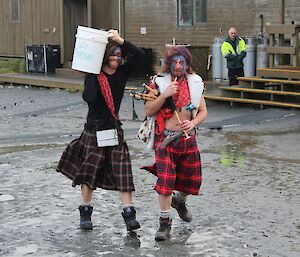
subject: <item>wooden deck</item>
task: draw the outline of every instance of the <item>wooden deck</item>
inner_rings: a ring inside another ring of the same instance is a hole
[[[10,84],[27,85],[40,87],[65,89],[72,90],[77,90],[82,91],[84,86],[84,78],[83,73],[76,73],[68,71],[67,72],[62,69],[55,74],[49,75],[36,73],[16,74],[18,73],[0,74],[0,83],[6,84]],[[133,91],[142,89],[141,84],[144,82],[148,82],[141,79],[132,80],[127,83],[126,90]]]
[[[0,74],[0,82],[4,84],[8,83],[12,84],[27,85],[52,88],[57,88],[73,90],[83,90],[83,86],[84,80],[83,78],[72,78],[63,76],[53,75],[49,75],[33,73],[22,74],[13,73],[9,74]]]

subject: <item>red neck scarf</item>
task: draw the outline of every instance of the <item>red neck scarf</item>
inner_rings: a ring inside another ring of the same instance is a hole
[[[114,118],[118,121],[119,119],[116,114],[115,112],[115,108],[113,100],[113,98],[110,86],[108,80],[106,76],[103,72],[99,72],[101,73],[97,76],[97,79],[99,83],[101,91],[106,103],[109,110]]]
[[[180,108],[184,106],[189,104],[191,100],[190,95],[189,88],[186,77],[184,77],[179,81],[178,82],[178,93],[172,97],[177,108]]]
[[[191,100],[189,88],[186,77],[184,77],[179,81],[178,82],[178,89],[179,89],[177,94],[173,96],[173,100],[175,104],[176,108],[180,108],[189,104]],[[167,107],[168,108],[162,108],[157,114],[156,119],[157,125],[155,133],[161,134],[165,127],[165,120],[171,118],[174,114],[174,113],[171,109]]]

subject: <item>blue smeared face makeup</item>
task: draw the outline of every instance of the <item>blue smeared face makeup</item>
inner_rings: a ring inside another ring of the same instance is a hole
[[[171,65],[170,69],[171,73],[174,77],[180,77],[184,75],[187,69],[187,63],[185,57],[182,55],[177,55],[173,56]]]
[[[122,62],[122,52],[120,47],[116,47],[118,48],[115,48],[111,55],[109,57],[108,61],[108,65],[109,67],[114,69],[118,67]]]
[[[117,47],[113,52],[111,56],[116,56],[118,60],[119,63],[123,62],[122,61],[122,55],[121,48],[119,47]]]

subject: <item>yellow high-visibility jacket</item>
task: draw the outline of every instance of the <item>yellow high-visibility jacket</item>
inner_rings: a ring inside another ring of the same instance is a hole
[[[221,47],[221,51],[223,56],[227,59],[227,68],[239,68],[243,67],[243,60],[246,55],[246,52],[247,46],[243,38],[239,37],[236,38],[238,41],[235,47],[235,42],[231,41],[231,40],[228,36],[223,43]]]

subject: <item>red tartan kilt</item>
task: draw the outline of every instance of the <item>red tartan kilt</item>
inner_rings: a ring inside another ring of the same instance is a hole
[[[186,193],[195,195],[199,194],[202,179],[201,160],[200,153],[198,149],[195,136],[191,136],[187,141],[185,137],[181,137],[178,142],[172,142],[164,149],[159,149],[158,147],[165,137],[162,135],[155,135],[155,152],[156,164],[142,168],[154,173],[158,178],[155,188],[158,193],[164,195],[171,195],[174,189]]]

